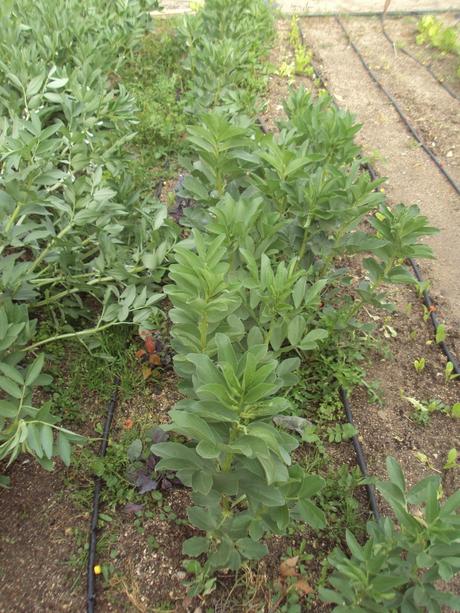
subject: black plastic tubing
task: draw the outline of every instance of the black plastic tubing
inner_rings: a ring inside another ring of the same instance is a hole
[[[460,195],[460,187],[456,181],[444,167],[441,162],[434,153],[424,142],[410,122],[408,118],[393,96],[379,80],[375,74],[369,66],[352,40],[340,17],[336,16],[335,19],[342,30],[350,45],[360,61],[362,65],[373,81],[389,100],[401,119],[407,129],[434,163],[458,194]]]
[[[357,435],[352,436],[352,442],[356,455],[358,465],[364,478],[368,478],[369,476],[365,455]],[[380,515],[374,489],[373,486],[367,483],[365,486],[366,488],[370,508],[377,522],[380,518]],[[341,387],[339,391],[340,398],[344,408],[348,423],[354,426],[354,425],[351,407],[348,396],[345,390]]]
[[[416,63],[428,71],[428,72],[447,93],[453,98],[460,101],[460,97],[433,71],[430,64],[426,64],[419,60],[418,58],[403,47],[400,47],[397,49]],[[388,33],[385,26],[385,14],[381,14],[381,22],[382,32],[385,37],[395,50],[396,46],[395,42]]]
[[[424,289],[423,294],[423,301],[428,310],[435,331],[436,333],[440,324],[434,308],[434,304],[428,291]],[[460,364],[448,347],[444,341],[440,341],[438,344],[447,359],[452,363],[454,372],[460,376]],[[414,272],[415,276],[419,282],[424,282],[419,267],[413,258],[409,258],[409,262]],[[456,380],[460,382],[460,378]]]
[[[102,488],[102,481],[101,477],[96,477],[93,499],[93,507],[90,528],[87,573],[87,613],[94,613],[95,607],[96,592],[95,587],[95,576],[94,569],[96,558],[97,530],[100,497]],[[107,450],[109,435],[115,409],[117,404],[120,380],[117,376],[114,383],[115,387],[108,406],[99,455],[101,457],[105,456]]]

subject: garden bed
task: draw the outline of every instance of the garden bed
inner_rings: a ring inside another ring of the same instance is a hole
[[[286,393],[299,416],[318,422],[322,441],[305,438],[292,457],[309,471],[317,471],[326,481],[317,503],[326,517],[326,527],[317,531],[304,524],[290,527],[286,536],[267,535],[268,556],[235,572],[218,569],[215,589],[203,589],[201,595],[188,595],[184,581],[191,582],[191,573],[183,565],[182,542],[199,533],[187,519],[191,490],[177,485],[141,495],[126,478],[127,451],[138,437],[146,446],[152,428],[169,423],[168,411],[183,397],[167,354],[137,337],[110,331],[104,333],[115,358],[109,366],[74,344],[63,351],[52,344],[49,354],[55,377],[56,404],[64,409],[65,427],[86,435],[100,431],[116,373],[122,378],[106,462],[100,463],[87,448],[77,449],[74,463],[68,469],[59,462],[54,473],[43,472],[29,457],[21,456],[8,470],[12,489],[0,491],[0,556],[0,610],[31,611],[62,611],[84,610],[87,539],[95,469],[104,481],[97,560],[102,575],[97,575],[97,610],[104,611],[255,611],[327,611],[333,608],[318,596],[318,587],[325,587],[330,565],[325,561],[335,546],[345,547],[345,529],[350,529],[362,542],[369,513],[368,502],[349,437],[341,429],[334,440],[334,427],[346,423],[336,387],[326,388],[325,364],[312,359],[299,368],[299,382],[290,386]],[[385,456],[394,456],[402,465],[409,487],[431,474],[439,474],[446,497],[459,489],[459,473],[456,458],[447,469],[448,451],[459,446],[457,423],[449,413],[459,400],[458,382],[446,376],[444,359],[415,288],[383,285],[396,309],[392,314],[371,305],[360,314],[360,323],[375,323],[378,339],[355,347],[357,358],[334,372],[341,380],[351,382],[351,403],[360,441],[366,454],[371,475],[386,479]],[[318,66],[338,104],[356,113],[364,126],[358,138],[364,153],[389,180],[384,188],[389,204],[416,202],[433,225],[442,226],[441,234],[428,239],[439,259],[424,268],[433,285],[440,316],[447,326],[449,346],[460,355],[457,251],[459,200],[436,169],[413,146],[380,93],[362,84],[364,78],[332,19],[305,19],[300,22],[307,46],[313,50],[313,67],[306,63],[298,75],[289,67],[295,60],[291,22],[279,19],[269,61],[273,64],[267,83],[251,83],[264,103],[259,115],[268,131],[277,131],[277,122],[286,118],[283,105],[291,86],[303,85],[317,95],[322,88],[315,70]],[[184,112],[180,94],[190,86],[179,62],[147,72],[159,49],[146,38],[141,52],[129,63],[124,79],[137,93],[141,108],[139,140],[129,147],[139,161],[138,173],[149,178],[141,184],[144,191],[152,190],[158,179],[162,181],[161,201],[172,208],[177,197],[177,177],[185,172],[182,166]],[[421,71],[415,80],[408,58],[394,57],[392,49],[378,65],[373,49],[382,50],[378,21],[361,18],[346,25],[374,68],[401,101],[407,100],[407,112],[455,175],[458,171],[455,135],[458,130],[452,101]],[[145,92],[149,80],[161,77],[164,100],[171,112],[166,118],[156,116]],[[338,260],[337,269],[346,264],[352,272],[352,289],[365,274],[360,255]],[[392,19],[387,28],[408,42],[413,34],[413,21]],[[162,26],[168,48],[175,47],[175,22]],[[160,328],[162,343],[169,347],[170,323]],[[157,159],[149,153],[153,142],[161,142]],[[182,238],[189,236],[189,225],[179,229]],[[354,363],[365,366],[364,382]],[[382,512],[391,513],[387,504],[379,497]],[[451,70],[439,60],[439,70]],[[370,230],[366,220],[361,228]],[[168,77],[176,84],[169,88]]]

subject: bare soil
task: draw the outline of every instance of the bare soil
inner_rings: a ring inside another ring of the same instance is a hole
[[[16,463],[10,473],[12,484],[11,491],[0,493],[0,609],[1,613],[22,612],[38,613],[52,610],[58,612],[84,610],[84,601],[76,597],[74,584],[85,581],[82,568],[77,572],[70,562],[78,548],[78,530],[87,532],[89,516],[78,511],[66,495],[62,469],[49,474],[29,459]]]
[[[380,19],[374,18],[367,20],[348,19],[344,20],[353,41],[382,83],[393,95],[425,142],[443,162],[444,167],[460,184],[460,102],[452,98],[433,78],[425,68],[420,66],[404,54],[398,53],[384,37]],[[460,80],[456,77],[454,68],[452,75],[456,82]]]
[[[299,14],[334,13],[341,12],[345,13],[352,12],[363,13],[371,11],[382,12],[385,0],[279,0],[275,3],[283,13],[301,13]],[[391,3],[390,10],[401,11],[423,11],[460,10],[460,4],[458,0],[399,0]],[[161,5],[165,11],[176,10],[186,11],[190,8],[191,0],[162,0]]]

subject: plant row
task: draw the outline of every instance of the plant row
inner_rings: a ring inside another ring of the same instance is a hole
[[[264,134],[255,122],[229,104],[200,115],[198,124],[189,128],[189,144],[193,152],[182,194],[195,202],[181,222],[191,230],[186,239],[177,245],[166,291],[174,307],[169,312],[176,370],[184,397],[170,412],[173,440],[152,445],[152,452],[162,458],[156,469],[174,472],[192,491],[193,506],[188,509],[190,524],[205,534],[186,540],[183,553],[194,558],[205,555],[205,562],[191,561],[186,568],[195,574],[192,594],[212,590],[215,570],[225,568],[236,570],[247,560],[258,560],[268,552],[266,538],[290,532],[298,521],[320,530],[325,527],[325,517],[314,501],[324,484],[320,475],[305,471],[299,438],[287,430],[293,408],[285,396],[296,382],[298,367],[320,353],[333,356],[356,343],[372,329],[359,316],[366,305],[391,310],[383,288],[387,283],[414,283],[403,262],[408,257],[432,257],[429,247],[419,244],[420,238],[433,232],[415,206],[387,208],[375,183],[361,169],[354,137],[359,129],[350,115],[334,107],[328,97],[312,98],[305,90],[297,90],[285,101],[285,118],[276,134]],[[457,525],[458,495],[441,507],[437,501],[438,482],[430,478],[408,493],[398,463],[389,459],[390,484],[378,484],[394,508],[401,527],[398,531],[390,520],[369,526],[370,540],[362,550],[351,534],[347,536],[354,558],[350,559],[337,552],[330,562],[338,568],[331,581],[336,591],[323,590],[322,597],[339,605],[337,610],[394,610],[404,601],[407,611],[415,610],[422,597],[425,603],[452,602],[452,598],[436,591],[433,580],[454,575],[458,551],[448,545]],[[195,40],[206,40],[206,49],[218,44],[223,32],[238,30],[241,12],[221,10],[232,5],[224,0],[208,1],[198,16],[187,20],[184,28],[195,31]],[[209,63],[206,69],[208,101],[221,96],[219,74],[223,67]],[[346,264],[352,255],[363,254],[364,278],[356,284]],[[266,4],[256,1],[244,4],[252,7],[253,32],[262,11],[264,24]],[[410,513],[409,503],[426,504],[426,520],[420,521]],[[243,33],[234,48],[234,58],[245,59]],[[201,99],[200,83],[192,84],[190,98]],[[245,97],[244,83],[237,81],[228,87],[244,88],[239,95]],[[196,54],[192,48],[186,62],[193,66]],[[453,557],[449,563],[441,560],[447,548]],[[361,229],[367,218],[371,230]],[[430,569],[421,577],[420,568]]]
[[[164,260],[175,241],[178,229],[167,217],[166,207],[148,195],[140,196],[132,177],[132,165],[127,146],[135,135],[137,116],[136,102],[117,77],[120,67],[130,58],[151,21],[144,0],[121,0],[108,4],[98,0],[67,0],[59,12],[51,0],[28,1],[6,0],[0,7],[0,386],[4,396],[0,399],[0,458],[14,459],[20,451],[32,453],[46,469],[51,467],[54,454],[69,462],[71,441],[78,438],[60,426],[39,388],[49,385],[51,378],[42,372],[46,360],[41,348],[55,340],[77,338],[90,350],[97,351],[97,332],[126,323],[152,328],[160,313],[155,305],[162,297],[159,285],[165,271]]]

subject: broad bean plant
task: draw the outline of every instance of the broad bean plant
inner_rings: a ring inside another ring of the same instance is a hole
[[[304,90],[294,91],[285,104],[286,117],[276,134],[265,134],[247,114],[216,106],[189,129],[190,161],[181,194],[194,202],[181,221],[190,231],[176,247],[165,291],[174,307],[169,312],[176,371],[184,397],[170,412],[172,440],[154,445],[151,451],[162,458],[157,470],[175,471],[184,484],[192,488],[193,505],[188,512],[191,524],[205,534],[185,541],[184,554],[194,557],[207,554],[203,568],[197,561],[193,570],[207,588],[204,579],[220,568],[237,569],[245,560],[258,559],[268,551],[263,539],[272,534],[284,534],[297,520],[319,529],[324,528],[324,515],[314,501],[323,484],[321,476],[309,474],[291,458],[299,440],[276,425],[292,410],[285,391],[295,383],[298,362],[325,348],[349,342],[366,327],[359,316],[365,304],[390,309],[383,290],[386,283],[413,283],[403,263],[408,256],[431,257],[430,248],[419,244],[419,238],[434,232],[415,206],[388,208],[378,187],[361,169],[354,137],[359,129],[351,115],[334,107],[328,97],[314,98]],[[195,40],[208,40],[210,47],[225,32],[238,28],[239,12],[218,10],[233,7],[228,1],[208,1],[202,14],[187,21],[183,28],[193,32]],[[363,280],[355,284],[346,263],[355,254],[365,254]],[[216,68],[209,62],[208,94],[222,97]],[[263,3],[250,2],[255,22]],[[194,85],[197,101],[202,94],[201,85]],[[249,51],[253,42],[241,35],[244,42]],[[363,231],[364,219],[369,219],[370,231]],[[191,51],[187,61],[192,62],[195,51]]]
[[[389,481],[377,481],[377,487],[392,509],[396,520],[385,518],[379,523],[372,521],[368,523],[367,530],[369,537],[364,545],[360,545],[352,533],[347,531],[346,540],[352,557],[347,556],[338,548],[328,557],[334,571],[328,580],[332,588],[319,589],[322,600],[337,604],[334,608],[335,613],[361,612],[400,611],[404,613],[414,613],[421,611],[439,613],[446,607],[456,611],[460,610],[460,598],[454,594],[439,590],[438,581],[448,582],[457,574],[460,567],[459,515],[460,503],[460,490],[453,494],[443,502],[440,501],[441,485],[439,476],[427,477],[411,488],[407,486],[401,467],[394,458],[388,457],[387,462]]]
[[[42,348],[54,340],[76,338],[91,348],[97,343],[96,332],[118,325],[134,324],[148,327],[159,318],[158,302],[163,298],[160,285],[165,269],[164,261],[178,234],[175,224],[167,219],[166,207],[150,196],[140,195],[130,176],[127,146],[136,130],[136,106],[133,98],[116,77],[119,66],[133,53],[137,43],[151,23],[147,2],[122,0],[112,2],[67,0],[59,12],[50,0],[27,1],[5,0],[0,7],[0,387],[0,459],[13,460],[20,451],[30,452],[48,469],[55,454],[69,463],[69,442],[77,438],[59,425],[57,417],[49,414],[49,406],[38,401],[36,391],[50,382],[49,376],[41,373],[46,363]]]

